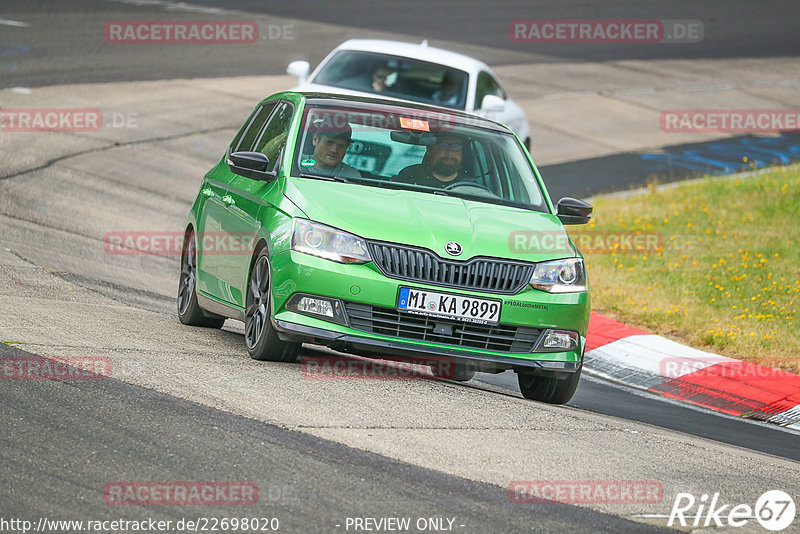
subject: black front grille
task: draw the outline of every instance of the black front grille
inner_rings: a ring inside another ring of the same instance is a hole
[[[503,294],[514,294],[520,291],[530,280],[533,268],[531,264],[491,258],[475,258],[462,262],[442,259],[429,250],[378,242],[370,242],[369,247],[373,261],[384,275],[391,278],[448,287]]]
[[[507,325],[482,325],[451,320],[402,313],[395,309],[347,302],[345,306],[351,327],[362,331],[404,339],[425,341],[472,348],[512,353],[531,353],[541,333],[540,329]],[[434,332],[435,327],[439,333]]]

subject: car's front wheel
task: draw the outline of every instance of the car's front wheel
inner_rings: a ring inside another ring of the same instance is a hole
[[[248,284],[245,313],[245,339],[248,352],[253,359],[264,361],[290,362],[296,360],[300,344],[280,340],[271,322],[270,268],[268,255],[265,247],[257,256],[252,268]]]
[[[540,401],[553,404],[565,404],[572,398],[580,380],[581,367],[575,373],[558,373],[536,374],[531,370],[522,369],[518,371],[518,381],[521,394],[527,399]]]
[[[177,300],[178,317],[181,323],[192,326],[200,326],[214,328],[221,328],[227,318],[202,310],[199,306],[196,293],[197,271],[197,250],[194,232],[190,231],[186,234],[182,249],[181,268]]]

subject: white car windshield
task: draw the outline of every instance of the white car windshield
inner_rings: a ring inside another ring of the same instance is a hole
[[[340,51],[324,65],[321,71],[312,79],[311,83],[370,93],[463,110],[465,106],[468,83],[468,76],[466,72],[444,65],[397,56],[359,51]]]
[[[477,118],[453,116],[447,113],[398,106],[361,104],[353,107],[309,105],[305,109],[294,161],[294,176],[326,179],[378,187],[387,187],[454,196],[480,202],[492,203],[548,212],[537,177],[523,149],[513,135]]]

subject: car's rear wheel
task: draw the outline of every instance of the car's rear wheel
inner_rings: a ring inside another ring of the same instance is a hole
[[[181,268],[177,300],[178,317],[181,323],[192,326],[200,326],[214,328],[222,328],[226,318],[203,310],[198,304],[196,292],[197,272],[197,252],[194,232],[187,232],[182,249]]]
[[[540,401],[553,404],[563,404],[568,402],[573,396],[580,380],[581,367],[575,373],[558,373],[536,374],[531,370],[518,370],[518,381],[521,394],[527,399]]]
[[[296,360],[300,343],[281,341],[271,322],[270,266],[267,249],[262,249],[257,256],[252,268],[248,283],[245,313],[245,339],[248,352],[253,359],[264,361],[290,362]]]
[[[459,362],[438,362],[431,366],[432,374],[437,378],[464,382],[472,379],[476,372],[473,365],[468,362]]]

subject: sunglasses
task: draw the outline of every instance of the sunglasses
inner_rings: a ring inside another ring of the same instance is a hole
[[[440,142],[435,145],[439,150],[449,150],[462,151],[462,143],[454,143]]]

